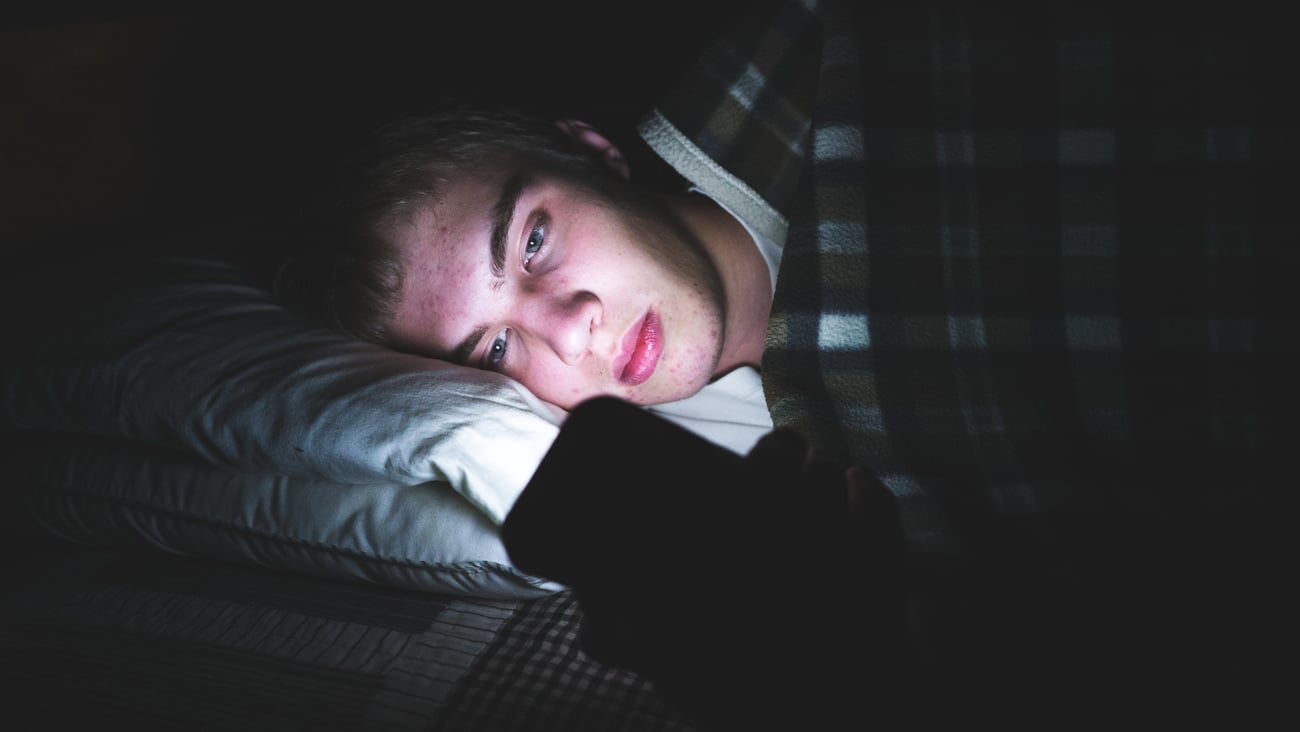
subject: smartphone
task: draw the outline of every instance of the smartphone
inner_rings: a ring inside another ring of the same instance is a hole
[[[521,571],[570,585],[619,577],[642,583],[661,577],[680,576],[681,567],[715,553],[729,523],[735,520],[737,505],[743,503],[746,480],[741,456],[631,402],[603,395],[583,402],[571,411],[553,443],[502,524],[502,540],[511,559]]]

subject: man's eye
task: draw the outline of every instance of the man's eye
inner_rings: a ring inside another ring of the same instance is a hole
[[[545,220],[539,220],[530,231],[525,244],[523,255],[523,263],[526,268],[534,255],[544,246],[545,240]]]
[[[502,330],[493,340],[489,347],[485,357],[489,367],[497,367],[504,360],[507,350],[507,346],[508,330]]]

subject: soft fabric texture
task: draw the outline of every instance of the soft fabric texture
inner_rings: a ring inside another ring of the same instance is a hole
[[[5,365],[3,426],[27,431],[83,433],[126,438],[190,450],[211,463],[244,471],[322,478],[349,483],[445,481],[499,523],[553,439],[562,415],[513,382],[497,374],[402,354],[326,332],[285,309],[235,267],[215,260],[150,260],[75,311],[77,320],[58,324],[47,340],[30,346]]]
[[[496,529],[553,440],[563,415],[501,375],[396,353],[323,331],[282,307],[244,273],[226,262],[192,259],[150,259],[60,282],[50,309],[64,313],[28,342],[21,341],[3,366],[1,424],[34,447],[12,453],[15,469],[35,471],[18,498],[35,508],[38,520],[53,532],[83,541],[143,541],[168,550],[443,591],[499,596],[536,594],[549,586],[522,577],[509,566]]]
[[[509,601],[398,590],[148,552],[57,546],[28,561],[41,570],[12,580],[0,600],[0,696],[15,719],[41,720],[33,727],[51,730],[92,729],[165,730],[275,730],[425,732],[520,732],[524,730],[702,732],[714,729],[693,722],[640,675],[599,663],[581,651],[580,613],[572,591],[534,599]]]
[[[751,367],[740,367],[712,382],[704,389],[685,399],[648,407],[648,411],[675,423],[741,455],[747,454],[759,439],[772,429],[771,417],[766,407],[759,372]]]
[[[235,471],[211,465],[185,452],[107,438],[70,437],[21,440],[22,460],[10,460],[14,485],[27,490],[28,507],[39,525],[51,534],[76,543],[146,546],[177,554],[249,564],[310,575],[356,580],[391,587],[506,600],[542,596],[560,590],[560,586],[516,571],[501,542],[496,524],[445,482],[344,484],[322,479]]]
[[[1224,668],[1195,655],[1209,645],[1234,643],[1232,629],[1269,604],[1270,581],[1291,543],[1274,524],[1289,514],[1271,476],[1288,452],[1297,369],[1291,259],[1296,237],[1297,114],[1287,39],[1250,14],[1144,13],[1125,5],[1052,3],[1013,12],[923,3],[908,8],[814,0],[779,3],[718,41],[664,98],[642,129],[646,141],[695,184],[760,224],[770,218],[753,194],[789,221],[762,364],[762,380],[775,425],[799,430],[824,452],[874,471],[898,498],[908,534],[922,649],[943,655],[932,668],[972,685],[1023,669],[1053,669],[1057,658],[1114,678],[1114,665],[1092,640],[1110,636],[1159,647],[1173,669],[1185,660],[1218,680]]]
[[[790,221],[762,365],[763,382],[775,424],[797,428],[825,450],[874,469],[904,501],[918,549],[959,552],[988,516],[1026,517],[1034,528],[1053,513],[1109,509],[1162,512],[1260,498],[1261,483],[1209,482],[1202,472],[1253,477],[1288,409],[1271,398],[1294,359],[1280,252],[1296,230],[1278,192],[1291,189],[1295,114],[1262,28],[1183,19],[1173,24],[1099,5],[1052,16],[918,9],[857,9],[838,2],[784,3],[718,42],[641,127],[647,142],[709,194],[771,218],[751,201],[754,192]],[[1159,491],[1157,476],[1200,479],[1194,498]],[[1242,196],[1252,189],[1273,193],[1253,204]],[[1021,28],[1051,29],[1033,42]]]

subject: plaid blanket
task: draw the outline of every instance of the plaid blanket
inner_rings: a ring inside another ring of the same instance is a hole
[[[704,55],[699,66],[654,111],[652,125],[672,127],[693,153],[717,164],[706,180],[731,201],[759,197],[788,229],[761,371],[775,424],[797,428],[823,449],[871,468],[899,499],[917,573],[933,577],[935,586],[965,582],[959,601],[969,611],[975,596],[1014,592],[1016,600],[991,601],[981,620],[959,621],[976,634],[1000,615],[1003,629],[1043,609],[1045,578],[1053,577],[1061,608],[1086,600],[1087,607],[1046,626],[1108,615],[1134,638],[1169,633],[1151,657],[1181,658],[1167,614],[1233,607],[1232,618],[1246,622],[1277,581],[1266,569],[1280,552],[1270,471],[1288,451],[1298,331],[1282,254],[1295,250],[1296,168],[1300,153],[1290,45],[1272,37],[1269,20],[1223,8],[1164,16],[1099,3],[1016,5],[1015,11],[808,0],[767,4]],[[1267,643],[1264,633],[1207,652],[1252,660]]]

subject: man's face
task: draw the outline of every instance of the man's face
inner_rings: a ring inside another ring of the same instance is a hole
[[[542,399],[567,409],[592,396],[608,394],[644,405],[684,399],[711,381],[722,351],[725,302],[720,278],[710,258],[658,208],[647,203],[615,205],[609,197],[520,164],[446,183],[437,199],[421,206],[392,230],[407,272],[391,329],[400,348],[500,372],[520,382]]]

